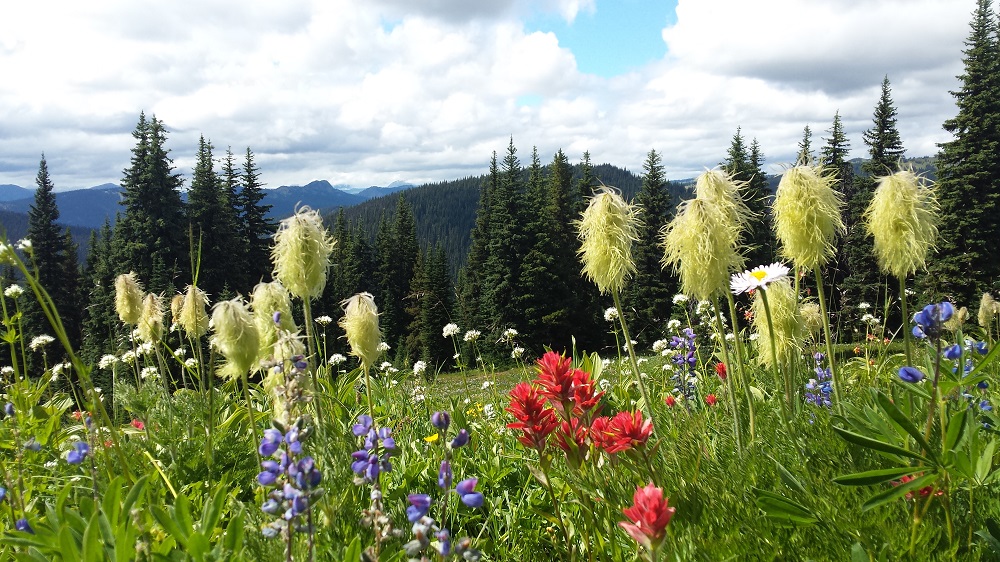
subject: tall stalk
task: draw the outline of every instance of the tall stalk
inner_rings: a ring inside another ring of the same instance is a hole
[[[739,412],[737,406],[736,396],[733,387],[732,377],[727,375],[726,379],[726,383],[731,405],[731,409],[733,417],[734,433],[736,440],[738,452],[741,458],[743,455],[742,439],[740,427]],[[726,345],[725,330],[720,310],[718,306],[713,306],[716,314],[717,330],[723,354],[724,365],[727,367],[731,364],[728,351],[728,346]]]
[[[743,388],[747,397],[750,436],[751,442],[755,439],[755,413],[754,402],[749,377],[747,376],[748,370],[745,364],[745,357],[743,349],[742,341],[737,324],[735,302],[732,294],[727,291],[726,294],[729,307],[730,315],[732,319],[735,349],[737,357],[737,372],[739,383]]]
[[[758,289],[761,297],[765,312],[765,316],[768,327],[772,359],[772,370],[777,387],[780,388],[786,386],[781,373],[777,356],[777,346],[771,313],[767,296],[767,291],[763,287]],[[790,397],[786,395],[786,399],[782,401],[782,419],[787,429],[789,422],[789,417]]]
[[[843,406],[841,401],[840,380],[836,366],[835,357],[831,335],[830,326],[830,321],[827,309],[823,280],[821,275],[819,266],[815,266],[814,271],[817,284],[817,295],[823,320],[824,339],[825,340],[834,393],[834,398],[840,415],[844,415]]]

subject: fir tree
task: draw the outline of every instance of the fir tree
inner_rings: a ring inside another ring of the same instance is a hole
[[[84,274],[84,292],[82,299],[86,304],[83,321],[83,338],[81,358],[89,364],[96,365],[103,354],[117,352],[115,344],[121,326],[114,307],[114,283],[117,273],[112,254],[112,227],[107,219],[99,232],[95,231],[91,236]],[[105,384],[102,388],[111,388]]]
[[[764,156],[755,137],[751,142],[748,160],[748,169],[751,173],[744,196],[745,203],[756,218],[752,220],[745,238],[748,249],[746,253],[747,263],[752,267],[757,265],[770,264],[777,260],[778,253],[776,237],[771,227],[772,221],[771,204],[773,197],[767,175],[763,169]]]
[[[421,358],[436,372],[450,362],[453,352],[452,342],[442,336],[442,327],[452,321],[453,293],[447,258],[443,246],[439,244],[432,250],[428,250],[425,255],[422,275],[423,285],[419,301]]]
[[[236,198],[236,205],[238,209],[238,222],[242,240],[245,245],[245,268],[249,285],[253,285],[263,280],[270,278],[271,270],[270,250],[271,240],[277,223],[267,217],[272,206],[260,204],[266,195],[263,189],[265,184],[260,180],[260,171],[254,159],[254,154],[248,146],[242,169],[241,188]]]
[[[837,174],[838,182],[837,189],[843,194],[845,201],[850,201],[855,192],[853,167],[847,159],[850,147],[842,126],[841,119],[837,110],[834,117],[832,125],[828,131],[830,135],[820,153],[820,164]],[[845,234],[839,234],[836,241],[836,254],[828,269],[827,279],[830,283],[830,287],[827,292],[830,296],[830,312],[839,320],[835,323],[840,325],[840,307],[846,303],[841,291],[842,284],[848,272],[847,253],[848,249],[847,238]],[[842,216],[845,225],[849,223],[846,206]]]
[[[812,132],[808,124],[804,127],[802,140],[798,144],[799,151],[795,162],[800,165],[811,165],[814,159],[812,152],[811,143]]]
[[[34,202],[28,210],[28,221],[27,238],[32,244],[30,262],[39,282],[52,297],[57,307],[62,312],[60,304],[64,304],[66,299],[61,297],[63,241],[58,223],[59,213],[54,192],[54,186],[49,175],[46,159],[42,154],[37,175]],[[24,300],[24,316],[23,327],[26,339],[43,334],[53,335],[52,329],[37,300],[29,292],[30,298]]]
[[[499,180],[490,198],[490,217],[486,261],[483,267],[482,285],[484,310],[488,324],[481,327],[485,331],[496,331],[508,328],[523,329],[519,321],[523,317],[515,302],[519,293],[519,282],[522,258],[527,252],[525,230],[525,190],[522,178],[522,169],[511,138],[507,153],[501,164]]]
[[[922,288],[926,297],[936,301],[947,298],[959,305],[971,306],[978,301],[983,292],[1000,290],[1000,263],[996,254],[997,241],[1000,237],[1000,32],[996,14],[991,10],[991,0],[979,0],[970,25],[971,31],[965,43],[964,66],[960,88],[953,92],[958,110],[957,116],[944,122],[944,127],[953,138],[939,146],[937,191],[941,209],[941,219],[936,255],[928,263],[929,274],[922,277]]]
[[[671,313],[673,296],[677,290],[677,280],[670,270],[661,266],[663,252],[660,245],[660,232],[673,216],[677,203],[670,196],[660,155],[654,150],[650,150],[643,165],[643,183],[635,202],[639,205],[639,217],[640,222],[639,237],[633,247],[634,259],[637,271],[633,279],[626,288],[627,300],[631,305],[631,310],[626,311],[633,336],[643,348],[651,345],[653,341],[661,337]]]
[[[197,258],[197,285],[214,299],[225,298],[227,284],[238,263],[236,259],[240,257],[235,249],[239,239],[234,237],[235,225],[233,208],[229,199],[228,188],[215,171],[211,143],[202,136],[199,140],[198,154],[188,197],[187,211],[191,241],[192,256]]]
[[[498,189],[499,171],[496,152],[493,152],[490,163],[489,174],[481,186],[479,201],[474,228],[471,233],[471,243],[465,267],[459,273],[459,288],[461,320],[466,326],[486,326],[486,319],[483,306],[483,281],[484,269],[488,255],[491,201],[492,195]]]

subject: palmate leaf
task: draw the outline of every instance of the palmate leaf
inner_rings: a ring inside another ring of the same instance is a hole
[[[755,489],[756,498],[755,503],[768,517],[783,523],[799,526],[808,526],[816,523],[820,520],[809,509],[802,505],[777,494],[763,490]]]
[[[931,473],[914,479],[909,482],[892,487],[871,497],[862,507],[862,512],[866,511],[903,497],[908,493],[930,485],[938,479],[938,473]]]
[[[926,467],[908,467],[898,467],[874,470],[840,476],[833,478],[833,482],[846,486],[865,486],[872,485],[896,479],[903,476],[920,472],[927,471]]]
[[[864,447],[892,455],[907,457],[923,461],[931,465],[931,460],[916,452],[907,450],[901,447],[894,445],[852,432],[842,428],[834,426],[832,429],[847,441]]]

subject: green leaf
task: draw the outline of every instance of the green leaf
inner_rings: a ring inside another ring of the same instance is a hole
[[[833,482],[846,486],[863,486],[872,485],[887,481],[896,479],[902,476],[926,471],[928,467],[893,467],[895,468],[881,469],[845,475],[833,478]]]
[[[777,494],[761,490],[755,490],[756,496],[756,505],[765,512],[768,517],[781,521],[797,525],[811,525],[818,522],[818,518],[804,506]]]
[[[931,460],[923,456],[918,453],[904,449],[900,447],[852,432],[842,428],[834,426],[832,429],[847,441],[863,447],[886,453],[893,455],[908,457],[923,461],[930,464]]]
[[[793,490],[803,494],[806,494],[806,489],[781,463],[774,459],[772,459],[776,466],[779,472],[779,474],[783,482]]]
[[[945,447],[947,451],[955,450],[959,445],[965,435],[965,431],[967,423],[968,409],[963,407],[954,415],[950,419],[947,427],[945,443]]]
[[[60,552],[65,560],[81,560],[81,553],[71,530],[69,527],[65,526],[60,529],[58,537],[59,541],[59,546]]]
[[[193,521],[191,516],[190,507],[190,501],[186,494],[183,493],[178,495],[175,501],[173,513],[174,518],[178,525],[185,539],[194,531]]]
[[[870,562],[869,556],[862,545],[858,541],[852,545],[851,552],[851,562]]]
[[[203,532],[210,532],[214,529],[222,515],[223,509],[228,498],[228,494],[224,484],[220,484],[217,489],[213,497],[206,501],[201,520],[201,528]]]
[[[976,478],[979,482],[984,483],[989,475],[992,467],[992,463],[997,446],[997,442],[995,439],[991,439],[976,464]]]
[[[176,541],[182,545],[186,545],[186,539],[187,535],[182,532],[178,524],[173,518],[171,514],[161,506],[157,505],[151,505],[150,510],[156,520],[164,529],[169,536],[173,537]]]
[[[133,506],[139,498],[140,494],[143,492],[148,481],[149,476],[148,474],[143,476],[137,480],[128,494],[122,506],[122,512],[127,514],[130,513]]]
[[[862,507],[863,512],[903,497],[909,492],[922,488],[926,486],[930,485],[938,479],[938,474],[932,473],[917,478],[909,482],[892,487],[870,498]]]
[[[82,559],[86,562],[100,562],[103,558],[103,550],[99,538],[100,530],[100,526],[98,521],[100,513],[98,510],[91,518],[83,535],[82,546]]]
[[[345,562],[353,562],[361,560],[361,554],[362,550],[361,546],[360,537],[356,537],[351,542],[351,543],[344,548],[342,560]]]
[[[933,458],[937,461],[937,456],[935,452],[929,445],[924,437],[912,422],[885,394],[880,391],[876,391],[876,402],[882,411],[899,427],[915,439],[918,445]]]
[[[245,513],[244,509],[239,509],[236,514],[232,517],[227,525],[223,543],[225,547],[229,552],[234,553],[242,549],[242,545],[245,531],[244,521]]]
[[[118,476],[109,483],[106,489],[104,497],[102,501],[102,508],[110,523],[115,526],[118,526],[121,507],[120,503],[121,493],[122,477]]]

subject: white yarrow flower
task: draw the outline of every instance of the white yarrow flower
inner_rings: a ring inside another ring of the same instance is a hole
[[[318,316],[314,321],[321,326],[325,327],[333,321],[331,317],[327,315]]]
[[[619,318],[619,313],[616,307],[610,307],[605,310],[604,315],[604,319],[609,322],[613,322]]]
[[[447,338],[455,336],[459,333],[460,330],[457,324],[453,323],[449,323],[444,326],[443,331],[443,337]]]
[[[481,331],[472,329],[474,330],[469,330],[465,332],[463,339],[467,342],[473,342],[477,340],[481,335]]]
[[[197,360],[194,358],[189,358],[184,361],[185,368],[186,367],[189,369],[194,369],[197,365]]]
[[[23,294],[24,290],[21,286],[16,284],[12,284],[4,290],[4,295],[10,298],[15,299]]]
[[[101,369],[106,369],[112,366],[119,361],[116,355],[110,354],[106,354],[99,359],[98,367]]]
[[[390,350],[391,349],[389,345],[385,342],[380,342],[377,347],[378,352],[385,352]]]
[[[672,300],[673,304],[680,304],[687,303],[689,299],[687,295],[679,293],[674,295]]]
[[[347,360],[345,356],[339,353],[335,353],[329,358],[328,363],[331,365],[335,366],[343,363]]]
[[[514,347],[511,353],[511,357],[514,359],[518,359],[522,357],[525,352],[525,349],[521,347]]]
[[[42,348],[55,341],[53,337],[48,335],[43,334],[33,338],[29,344],[29,348],[33,351],[38,351]]]
[[[669,342],[665,339],[661,339],[655,341],[652,346],[652,350],[656,353],[661,353],[668,348]]]
[[[422,361],[423,360],[419,360],[414,363],[413,367],[413,371],[414,375],[419,376],[423,375],[426,371],[427,366],[426,362]]]

